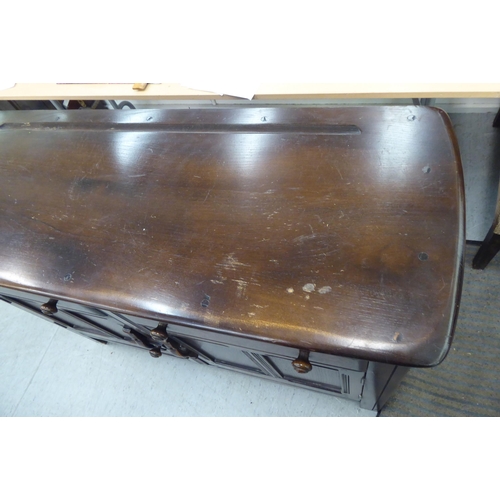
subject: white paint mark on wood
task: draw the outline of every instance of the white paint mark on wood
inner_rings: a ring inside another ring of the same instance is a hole
[[[234,253],[230,253],[225,257],[221,263],[216,265],[222,267],[227,270],[235,270],[239,267],[250,267],[250,265],[239,262],[237,258],[235,256],[234,258]]]
[[[233,279],[232,281],[236,283],[237,283],[237,297],[240,298],[247,298],[246,295],[246,291],[248,284],[245,280],[239,279]]]

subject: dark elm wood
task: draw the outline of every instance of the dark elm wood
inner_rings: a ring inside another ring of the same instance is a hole
[[[288,383],[302,383],[355,398],[352,385],[366,362],[410,366],[434,366],[443,360],[450,346],[457,315],[463,269],[464,227],[463,179],[457,144],[447,114],[432,107],[305,108],[215,108],[196,110],[119,111],[41,111],[0,113],[0,291],[9,300],[13,297],[35,314],[49,299],[59,301],[55,319],[91,337],[132,344],[156,354],[169,354],[276,378]],[[308,360],[312,368],[301,381],[291,362]],[[161,336],[157,326],[166,325]],[[328,372],[334,381],[327,386]]]

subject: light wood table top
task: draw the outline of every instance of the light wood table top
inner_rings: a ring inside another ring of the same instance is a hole
[[[357,83],[353,84],[343,83],[285,83],[279,84],[263,83],[258,86],[253,100],[290,99],[378,98],[500,98],[500,83],[479,84],[475,83],[411,84]],[[234,97],[194,89],[174,83],[149,84],[144,91],[132,90],[133,83],[107,84],[65,84],[43,83],[18,83],[14,87],[0,91],[0,100],[55,100],[78,99],[123,99],[134,100],[138,99],[159,100],[168,99],[177,100],[234,99]]]

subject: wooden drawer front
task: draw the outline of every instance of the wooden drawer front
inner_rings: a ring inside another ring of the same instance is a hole
[[[279,356],[263,356],[264,360],[270,364],[278,376],[290,382],[308,387],[326,390],[341,394],[352,399],[359,400],[361,395],[364,373],[350,370],[343,369],[311,363],[312,367],[311,371],[307,373],[297,373],[292,364],[293,359]]]
[[[262,355],[274,355],[288,357],[292,360],[296,358],[300,350],[292,347],[278,345],[274,343],[258,341],[246,338],[228,334],[175,325],[169,325],[168,330],[172,335],[179,336],[184,336],[195,339],[212,341],[226,345],[233,346],[243,349],[250,352]],[[348,358],[322,353],[318,353],[310,352],[310,361],[329,366],[348,369],[355,371],[365,372],[368,365],[367,361]]]
[[[250,352],[261,354],[272,354],[288,356],[293,359],[297,357],[299,350],[291,347],[279,345],[275,343],[266,342],[245,338],[243,335],[239,336],[232,334],[213,331],[169,323],[167,330],[169,334],[178,338],[195,339],[202,342],[206,341],[228,346],[232,346]],[[336,356],[331,354],[311,352],[310,357],[311,362],[317,362],[317,363],[350,370],[365,372],[368,365],[368,361]],[[138,330],[147,334],[152,329],[158,325],[158,321],[139,317],[127,314],[118,315]]]
[[[231,334],[173,324],[168,324],[167,333],[195,349],[203,344],[208,349],[206,355],[209,360],[217,360],[217,364],[233,364],[237,367],[266,374],[270,369],[263,369],[258,356],[267,355],[274,355],[292,360],[298,356],[299,349],[251,339]],[[58,312],[52,317],[82,333],[112,341],[119,341],[149,348],[158,343],[150,336],[150,330],[158,326],[158,320],[103,310],[60,299],[57,303]],[[366,372],[368,361],[354,359],[323,353],[311,352],[309,358],[312,364],[321,365],[361,372]],[[28,292],[0,288],[0,293],[13,301],[19,301],[31,309],[40,312],[40,306],[48,301],[48,297]],[[238,356],[239,361],[235,362],[233,357],[227,355],[231,350],[225,347],[233,347],[242,352]]]
[[[193,349],[208,363],[253,373],[287,381],[293,384],[335,393],[358,401],[361,396],[364,372],[350,370],[323,365],[319,363],[311,363],[312,369],[309,373],[297,373],[292,364],[295,358],[291,357],[260,354],[256,352],[241,349],[237,347],[191,338],[177,336],[176,339]]]

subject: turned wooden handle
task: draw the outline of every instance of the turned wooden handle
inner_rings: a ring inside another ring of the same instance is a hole
[[[166,345],[170,353],[177,357],[185,359],[189,358],[190,357],[186,354],[182,352],[176,347],[169,342],[167,342]]]
[[[155,358],[159,358],[162,355],[160,347],[154,347],[156,348],[151,348],[149,351],[150,355]]]
[[[53,299],[51,299],[46,303],[41,305],[40,308],[41,312],[45,315],[51,316],[52,315],[56,314],[58,311],[56,304],[57,304],[57,300]]]
[[[303,374],[310,372],[312,370],[312,366],[309,360],[309,352],[304,350],[300,350],[298,358],[291,362],[296,372]]]
[[[159,323],[158,326],[151,330],[151,336],[152,336],[154,340],[164,341],[168,338],[166,329],[167,325],[164,323]]]

